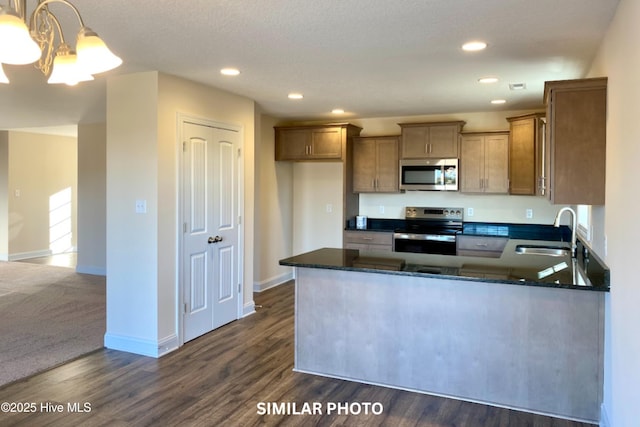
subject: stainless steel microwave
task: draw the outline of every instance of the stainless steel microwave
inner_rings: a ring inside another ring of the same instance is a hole
[[[458,183],[459,165],[457,157],[447,159],[406,159],[400,160],[400,174],[399,181],[401,190],[420,190],[443,191],[458,191]]]

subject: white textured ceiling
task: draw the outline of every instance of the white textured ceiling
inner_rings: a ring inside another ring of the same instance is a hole
[[[112,74],[155,69],[253,98],[266,113],[285,119],[332,119],[332,108],[346,109],[344,118],[394,116],[495,110],[540,108],[544,81],[585,77],[616,8],[619,0],[197,0],[71,0],[81,12],[86,25],[95,30],[126,63]],[[45,77],[30,66],[3,66],[12,83],[0,86],[0,128],[11,128],[64,125],[105,120],[105,76],[73,88],[47,85]],[[68,8],[54,3],[50,9],[63,19],[66,39],[74,40],[77,27]],[[483,52],[463,53],[459,46],[470,39],[484,39],[490,46]],[[233,78],[220,76],[219,69],[229,66],[240,68],[242,74]],[[500,83],[481,86],[476,79],[489,75],[499,77]],[[509,91],[508,83],[526,83],[526,91]],[[288,92],[303,92],[303,101],[287,100]],[[495,107],[488,102],[495,98],[506,98],[507,104]],[[30,10],[37,0],[28,0]]]

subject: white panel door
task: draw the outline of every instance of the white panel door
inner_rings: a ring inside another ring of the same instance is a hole
[[[195,338],[238,318],[239,264],[237,211],[238,201],[238,160],[239,134],[235,131],[184,122],[183,127],[184,144],[183,153],[183,239],[182,284],[184,307],[183,329],[185,342]]]

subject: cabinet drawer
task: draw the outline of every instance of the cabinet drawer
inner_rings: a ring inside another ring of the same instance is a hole
[[[370,244],[385,245],[393,245],[393,232],[382,232],[360,231],[345,231],[344,238],[345,244],[350,243],[363,244],[372,245]]]
[[[457,255],[464,256],[475,256],[499,258],[501,255],[509,239],[505,237],[466,236],[458,236],[456,241],[457,247]]]

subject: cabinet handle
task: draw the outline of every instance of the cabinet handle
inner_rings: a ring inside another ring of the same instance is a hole
[[[425,151],[424,149],[425,153],[427,153],[428,155],[429,151],[429,144],[427,143],[425,143]]]

